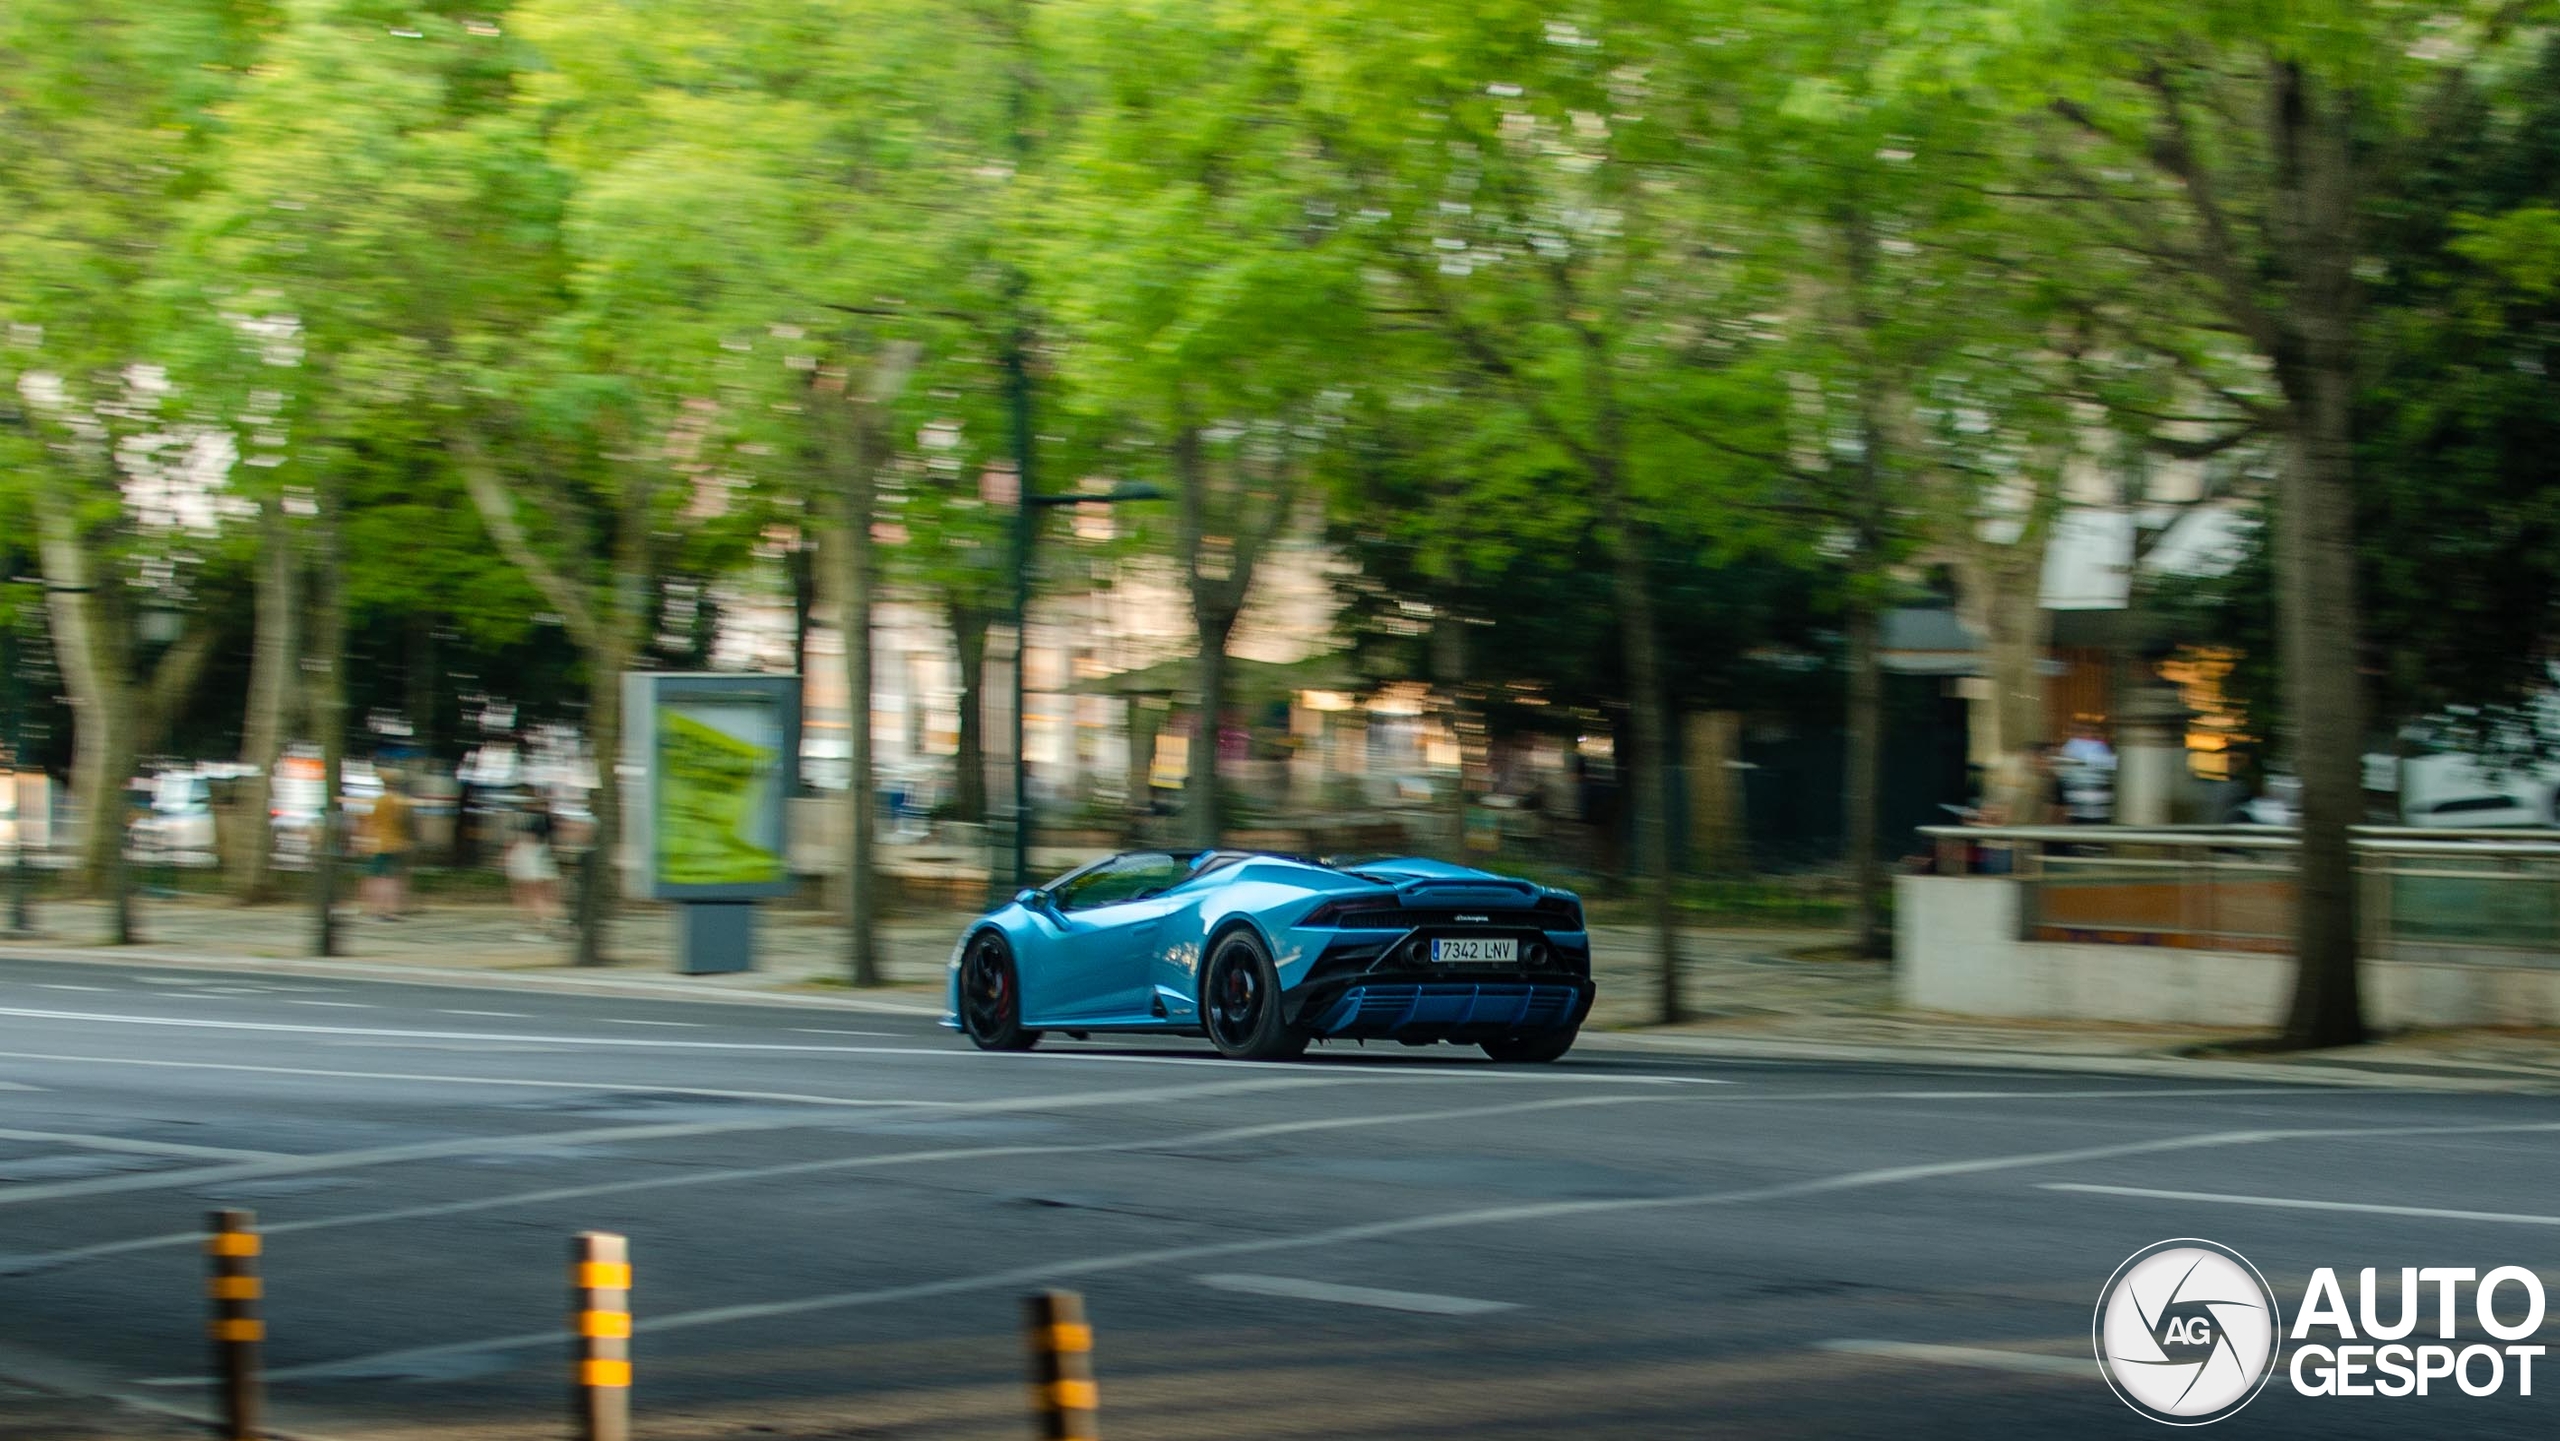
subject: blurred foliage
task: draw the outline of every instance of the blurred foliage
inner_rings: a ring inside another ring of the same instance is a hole
[[[2544,41],[2498,92],[2452,91],[2444,98],[2439,141],[2413,159],[2407,190],[2378,204],[2368,269],[2375,369],[2356,406],[2359,569],[2366,665],[2378,707],[2378,732],[2406,719],[2453,714],[2485,746],[2535,745],[2533,730],[2504,723],[2551,683],[2552,619],[2560,601],[2560,488],[2551,484],[2551,456],[2560,453],[2560,397],[2549,376],[2560,359],[2560,293],[2555,293],[2552,195],[2560,190],[2560,42]],[[2154,596],[2174,641],[2236,649],[2240,660],[2228,684],[2262,736],[2280,726],[2272,531],[2258,526],[2228,574],[2155,581]]]
[[[1450,677],[1502,730],[1615,723],[1631,700],[1616,546],[1637,545],[1672,707],[1834,706],[1842,614],[1917,597],[1923,566],[1951,564],[1962,587],[2025,587],[2072,474],[2132,496],[2154,462],[2211,456],[2210,499],[2262,505],[2284,438],[2265,410],[2271,362],[2231,336],[2152,190],[2072,191],[2080,165],[2141,158],[2156,77],[2192,83],[2214,162],[2254,186],[2280,162],[2248,139],[2264,65],[2281,60],[2358,99],[2359,141],[2390,160],[2364,214],[2354,467],[2365,653],[2381,720],[2519,699],[2543,685],[2560,570],[2551,353],[2560,305],[2560,63],[2545,7],[2076,3],[1417,0],[998,0],[962,7],[913,1],[19,0],[0,15],[0,527],[82,546],[131,685],[186,644],[209,655],[164,743],[200,755],[237,744],[261,506],[305,549],[322,506],[345,517],[354,714],[405,711],[447,749],[483,699],[536,719],[583,714],[605,669],[703,657],[702,598],[767,585],[829,529],[847,482],[843,405],[872,396],[885,579],[976,627],[1008,601],[1009,509],[988,490],[1012,456],[1010,360],[1032,385],[1042,487],[1153,481],[1184,504],[1127,510],[1112,542],[1047,547],[1047,585],[1104,583],[1136,557],[1182,547],[1207,636],[1220,580],[1314,510],[1347,559],[1345,631],[1373,676]],[[2254,551],[2229,575],[2157,587],[2178,638],[2240,647],[2239,697],[2275,728],[2269,560]],[[175,520],[157,495],[203,490]]]

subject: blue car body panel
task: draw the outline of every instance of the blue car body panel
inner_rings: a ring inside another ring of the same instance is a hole
[[[1578,1027],[1591,1002],[1589,940],[1578,899],[1570,893],[1468,867],[1416,857],[1333,865],[1274,853],[1127,852],[1071,874],[982,916],[963,931],[952,952],[944,1025],[957,1027],[959,963],[971,940],[990,929],[1003,935],[1014,958],[1026,1029],[1197,1033],[1201,1026],[1198,975],[1212,942],[1233,926],[1251,929],[1273,960],[1287,1019],[1317,1038],[1473,1042]],[[1188,876],[1154,894],[1076,908],[1054,900],[1095,867],[1168,856],[1190,867]],[[1514,942],[1515,960],[1493,964],[1441,964],[1431,942],[1444,937],[1500,937]]]

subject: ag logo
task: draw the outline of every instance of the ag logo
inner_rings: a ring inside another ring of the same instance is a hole
[[[2127,1259],[2101,1292],[2094,1321],[2094,1343],[2101,1369],[2118,1396],[2139,1413],[2170,1425],[2201,1425],[2228,1417],[2253,1399],[2273,1371],[2281,1319],[2273,1294],[2253,1267],[2237,1253],[2208,1240],[2178,1239],[2159,1242]]]

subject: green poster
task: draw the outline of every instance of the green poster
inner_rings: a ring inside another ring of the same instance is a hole
[[[780,753],[707,724],[669,704],[658,706],[657,828],[659,881],[674,885],[770,884],[784,879],[784,857],[760,838],[770,827],[761,809]]]

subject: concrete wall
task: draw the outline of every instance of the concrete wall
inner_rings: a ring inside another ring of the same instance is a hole
[[[2020,882],[1998,877],[1897,877],[1896,974],[1899,1001],[1909,1009],[1984,1016],[2266,1027],[2280,1024],[2292,982],[2293,960],[2287,956],[2158,947],[2022,941],[2019,937]],[[2560,965],[2368,960],[2363,964],[2367,1021],[2381,1027],[2492,1025],[2560,1026]]]

